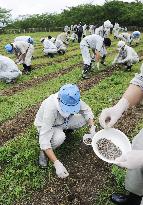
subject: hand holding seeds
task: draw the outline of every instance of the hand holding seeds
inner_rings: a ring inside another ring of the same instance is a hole
[[[83,137],[83,142],[87,145],[91,145],[92,141],[92,137],[93,138],[91,134],[85,134]]]

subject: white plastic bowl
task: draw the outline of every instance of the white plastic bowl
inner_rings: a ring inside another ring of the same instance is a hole
[[[109,163],[115,163],[115,160],[110,160],[106,158],[102,155],[99,153],[97,145],[97,141],[102,138],[104,138],[108,140],[110,140],[118,147],[119,147],[122,152],[123,155],[127,155],[125,154],[129,151],[131,151],[131,144],[129,140],[125,134],[119,130],[114,128],[109,128],[101,130],[95,134],[92,140],[92,144],[91,144],[95,153],[98,157],[104,161],[108,162]]]

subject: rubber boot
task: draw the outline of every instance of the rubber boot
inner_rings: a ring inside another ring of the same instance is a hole
[[[91,68],[91,66],[86,64],[84,64],[82,74],[82,78],[87,79],[89,79],[89,76],[88,75]]]
[[[105,61],[106,55],[104,55],[101,59],[101,64],[105,66],[106,66]]]

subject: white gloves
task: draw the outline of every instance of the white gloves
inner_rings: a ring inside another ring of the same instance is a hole
[[[92,140],[96,132],[95,130],[96,128],[93,124],[90,128],[89,133],[91,134],[85,134],[83,137],[83,142],[87,145],[91,145]]]
[[[66,169],[63,165],[59,160],[56,160],[54,163],[54,168],[55,166],[57,176],[60,178],[67,178],[65,177],[69,176],[69,174]]]
[[[143,150],[133,150],[129,152],[128,152],[126,156],[122,155],[122,156],[116,159],[116,165],[121,166],[119,167],[124,167],[128,169],[136,169],[142,167],[143,167]]]
[[[89,130],[90,133],[92,137],[95,135],[96,131],[95,132],[96,128],[94,125],[92,125]]]
[[[83,142],[87,145],[91,145],[93,136],[90,134],[85,134],[83,137]]]
[[[104,128],[108,128],[113,126],[118,120],[122,115],[123,112],[128,109],[129,105],[129,103],[127,99],[123,98],[121,98],[119,102],[114,106],[109,108],[105,108],[102,112],[99,118],[100,125]]]

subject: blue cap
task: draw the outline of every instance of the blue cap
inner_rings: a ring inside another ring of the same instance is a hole
[[[59,99],[59,103],[62,111],[66,113],[73,114],[78,113],[80,110],[80,93],[79,89],[76,85],[72,84],[67,84],[63,86],[62,86],[60,90],[58,95]]]
[[[132,34],[133,37],[138,37],[142,34],[138,31],[134,31]]]
[[[8,53],[12,53],[13,52],[13,48],[11,44],[7,44],[5,47],[5,48]]]
[[[28,43],[33,44],[34,44],[34,42],[33,38],[30,37],[28,40]]]

